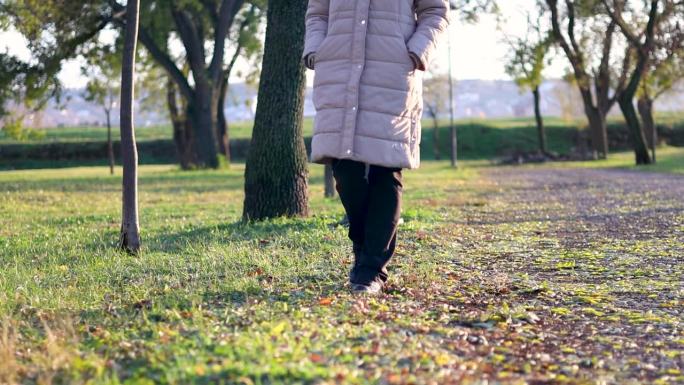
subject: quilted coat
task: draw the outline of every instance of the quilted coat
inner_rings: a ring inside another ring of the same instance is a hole
[[[316,110],[311,160],[317,163],[326,163],[333,159],[350,159],[378,166],[415,169],[420,165],[421,118],[423,108],[422,95],[422,71],[416,69],[409,52],[418,57],[420,69],[426,69],[448,27],[448,0],[309,0],[306,18],[306,33],[304,57],[315,52],[315,70],[313,100]]]

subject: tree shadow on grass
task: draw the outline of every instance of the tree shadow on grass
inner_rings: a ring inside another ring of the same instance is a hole
[[[276,237],[298,232],[308,232],[326,226],[336,224],[335,218],[314,218],[308,219],[298,218],[296,219],[282,219],[258,222],[247,222],[239,221],[209,226],[197,227],[187,230],[171,232],[161,232],[146,239],[147,250],[153,252],[166,252],[170,253],[182,251],[189,244],[202,244],[218,242],[233,243],[252,243],[257,242],[265,244]]]

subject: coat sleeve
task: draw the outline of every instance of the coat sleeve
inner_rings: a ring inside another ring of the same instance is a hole
[[[414,0],[417,17],[417,27],[415,32],[409,40],[407,44],[408,50],[416,54],[420,60],[422,66],[421,70],[426,70],[442,37],[446,34],[449,23],[449,4],[448,0]]]
[[[310,54],[317,51],[327,34],[329,14],[329,0],[309,0],[305,21],[306,25],[305,44],[303,56],[305,58]]]

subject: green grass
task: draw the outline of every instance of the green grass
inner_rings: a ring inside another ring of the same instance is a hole
[[[281,220],[251,225],[240,224],[243,168],[238,165],[234,170],[182,172],[171,166],[142,166],[140,175],[142,232],[145,248],[140,258],[121,254],[115,250],[119,216],[120,176],[109,177],[104,167],[6,172],[0,173],[0,264],[0,313],[5,334],[0,334],[0,367],[0,383],[22,380],[41,381],[54,375],[66,382],[94,379],[103,384],[118,378],[141,383],[147,378],[162,382],[206,381],[217,372],[231,378],[267,376],[278,383],[333,376],[348,365],[342,362],[330,370],[311,356],[325,348],[341,332],[332,324],[318,327],[317,316],[329,308],[317,306],[319,298],[336,295],[348,264],[344,229],[330,226],[343,216],[338,202],[322,199],[321,167],[312,169],[312,218],[303,220]],[[412,183],[421,178],[423,188],[408,195],[407,228],[428,230],[438,213],[420,208],[415,202],[445,196],[436,186],[455,186],[476,173],[465,169],[456,174],[441,164],[426,166],[432,181],[414,174],[406,177]],[[32,349],[32,353],[16,358],[13,350]],[[349,325],[344,332],[357,335],[366,333]],[[340,302],[330,308],[339,311],[348,306]],[[429,262],[416,274],[427,274]],[[236,328],[252,330],[235,334]],[[320,333],[315,342],[311,333]]]
[[[601,353],[588,353],[589,364],[577,366],[579,345],[572,345],[565,339],[579,323],[606,317],[622,317],[662,328],[676,321],[662,311],[646,315],[617,308],[606,289],[580,279],[602,265],[596,261],[602,253],[616,253],[628,264],[632,250],[650,250],[665,259],[668,238],[656,244],[591,245],[589,250],[563,249],[553,236],[539,237],[551,225],[537,221],[494,224],[490,226],[465,225],[473,220],[529,208],[492,198],[502,187],[479,174],[487,170],[466,161],[457,172],[442,162],[427,162],[419,172],[406,172],[406,192],[400,240],[387,298],[359,299],[346,294],[344,283],[350,261],[346,229],[334,225],[343,215],[339,202],[323,199],[321,166],[312,166],[310,219],[279,219],[250,225],[239,222],[243,196],[242,165],[230,170],[182,172],[171,166],[143,166],[140,171],[140,198],[143,253],[135,258],[115,250],[120,214],[120,170],[111,178],[104,167],[0,172],[0,315],[0,383],[91,383],[95,384],[202,383],[260,384],[283,383],[415,383],[442,382],[458,374],[466,385],[487,377],[505,383],[524,383],[525,379],[546,378],[555,383],[588,383],[597,375],[621,375],[623,361],[600,367]],[[682,150],[663,149],[663,165],[681,160]],[[556,271],[559,275],[537,283],[530,275],[535,271]],[[640,266],[644,288],[662,281]],[[603,167],[626,166],[627,154],[599,164]],[[528,354],[550,351],[554,361],[524,357]],[[676,347],[660,347],[650,353],[664,351],[677,360]],[[565,331],[545,335],[548,325],[561,325]],[[505,261],[525,262],[504,273]],[[569,380],[581,369],[583,381]],[[572,284],[566,278],[574,273],[579,281]],[[666,302],[679,307],[678,296]],[[631,275],[637,268],[624,267]]]

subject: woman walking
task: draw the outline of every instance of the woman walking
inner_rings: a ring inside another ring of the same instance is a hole
[[[422,94],[422,76],[435,52],[440,38],[448,29],[448,0],[309,0],[306,22],[305,65],[315,71],[313,99],[316,111],[312,144],[312,162],[332,165],[337,189],[349,220],[349,237],[352,241],[355,261],[349,277],[353,292],[379,294],[388,277],[386,268],[395,250],[397,226],[400,218],[402,191],[402,168],[418,169],[420,161],[419,147],[421,138]]]

